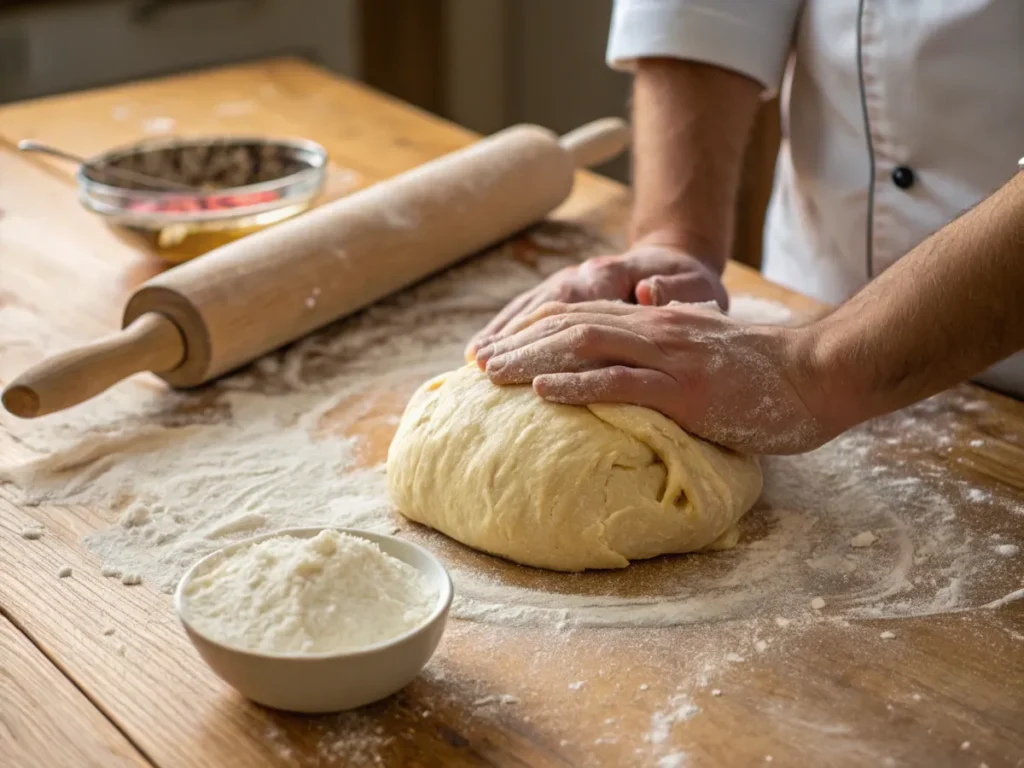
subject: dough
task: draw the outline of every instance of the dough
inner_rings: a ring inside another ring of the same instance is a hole
[[[413,395],[390,447],[387,466],[391,497],[403,516],[438,530],[467,545],[527,565],[564,571],[626,567],[630,561],[659,555],[734,546],[738,536],[736,522],[757,500],[763,479],[756,459],[721,449],[692,436],[661,414],[639,406],[603,404],[584,407],[555,404],[540,399],[529,386],[495,387],[474,363],[426,382]]]

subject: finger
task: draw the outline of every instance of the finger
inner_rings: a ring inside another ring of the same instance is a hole
[[[510,336],[548,317],[567,314],[601,314],[622,316],[630,314],[636,310],[636,306],[619,301],[599,300],[573,303],[547,302],[507,324],[502,332],[501,336]]]
[[[502,385],[528,383],[538,376],[552,373],[585,371],[595,368],[621,365],[642,368],[655,368],[663,364],[664,356],[654,344],[636,333],[614,327],[584,325],[576,326],[489,360],[486,367],[487,376],[495,383]]]
[[[481,337],[492,336],[499,332],[510,320],[514,318],[528,306],[531,306],[535,299],[532,292],[528,292],[519,295],[510,302],[497,313],[485,326],[479,334]]]
[[[638,304],[650,306],[662,306],[674,301],[689,303],[696,303],[708,301],[716,301],[724,312],[728,307],[728,294],[719,282],[708,280],[705,276],[695,273],[677,275],[655,276],[640,281],[635,289]]]
[[[560,315],[549,316],[511,335],[495,337],[484,347],[477,351],[476,362],[483,368],[490,359],[509,353],[545,338],[555,335],[574,327],[583,325],[625,327],[625,316],[605,314],[592,314],[568,312]]]
[[[685,401],[685,393],[680,393],[674,379],[661,371],[621,366],[612,366],[580,372],[570,372],[546,374],[533,379],[533,388],[539,396],[552,402],[573,405],[584,405],[596,403],[621,403],[646,407],[660,412],[685,428],[685,414],[682,407]]]
[[[502,330],[509,321],[517,316],[534,298],[530,292],[518,295],[496,314],[471,340],[466,349],[465,354],[467,362],[473,361],[478,350],[487,343],[489,339]]]

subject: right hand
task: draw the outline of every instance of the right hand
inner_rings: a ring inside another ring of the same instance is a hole
[[[709,308],[675,304],[665,307],[648,307],[600,301],[576,304],[548,304],[508,328],[507,334],[479,350],[476,362],[496,385],[531,384],[539,397],[562,404],[625,403],[657,410],[692,434],[736,450],[759,454],[798,453],[816,448],[855,423],[838,418],[844,405],[828,397],[828,371],[820,364],[818,333],[808,328],[788,328],[743,324]]]
[[[728,296],[717,272],[695,257],[674,248],[655,245],[639,245],[623,254],[593,258],[579,265],[560,270],[532,289],[516,297],[473,337],[466,350],[467,361],[474,359],[477,351],[505,329],[511,323],[529,315],[543,305],[550,302],[567,304],[600,300],[615,300],[655,306],[665,305],[673,301],[688,303],[715,301],[725,310],[728,306]]]

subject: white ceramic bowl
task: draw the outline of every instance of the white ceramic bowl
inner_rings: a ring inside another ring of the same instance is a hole
[[[185,588],[194,576],[216,561],[254,543],[285,535],[301,538],[313,538],[325,528],[303,528],[282,530],[248,539],[217,551],[195,563],[180,581],[174,597],[175,609],[190,639],[203,659],[217,675],[247,698],[270,708],[303,713],[337,712],[365,705],[395,693],[415,678],[431,658],[442,636],[453,595],[452,583],[443,565],[429,552],[416,544],[392,536],[345,528],[334,529],[375,543],[386,553],[414,567],[422,573],[438,592],[436,608],[421,625],[392,639],[356,650],[314,654],[261,652],[230,645],[203,634],[190,624]]]

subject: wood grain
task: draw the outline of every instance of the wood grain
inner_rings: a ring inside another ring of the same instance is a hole
[[[140,768],[151,765],[52,663],[4,616],[0,614],[0,764],[8,768],[36,768],[44,764],[49,768]]]
[[[454,620],[427,672],[397,696],[359,712],[320,718],[291,717],[249,705],[218,681],[201,662],[173,617],[167,595],[104,578],[81,538],[116,521],[114,511],[96,508],[18,505],[15,489],[4,486],[0,499],[0,606],[156,766],[220,767],[353,765],[438,766],[756,765],[846,766],[1024,766],[1024,644],[1024,604],[897,620],[823,620],[768,635],[772,614],[657,629],[601,628],[560,632],[548,626],[512,627]],[[141,135],[139,116],[172,116],[186,132],[285,131],[324,142],[337,163],[368,184],[465,144],[472,135],[295,61],[281,60],[0,108],[0,140],[9,144],[27,134],[88,153]],[[0,150],[0,313],[22,330],[16,343],[0,338],[0,381],[49,350],[116,329],[124,300],[136,285],[163,267],[142,244],[125,238],[79,208],[67,168]],[[1024,406],[968,386],[936,401],[929,418],[951,428],[947,447],[910,435],[886,433],[886,463],[940,468],[950,477],[1024,502]],[[360,464],[378,464],[414,381],[401,387],[338,403],[330,427],[362,438]],[[559,215],[602,231],[613,249],[622,239],[629,195],[613,182],[583,174]],[[1007,505],[989,511],[960,509],[974,540],[999,532],[1009,541],[1024,539],[1024,517]],[[774,299],[806,314],[820,311],[818,304],[766,283],[750,269],[730,264],[726,278],[731,291]],[[993,598],[1020,588],[1024,574],[1010,562],[990,579]],[[125,401],[150,395],[163,385],[144,377],[117,386]],[[242,98],[257,104],[245,121],[216,112],[217,103]],[[5,433],[0,435],[0,464],[26,457],[26,449]],[[65,717],[66,728],[83,742],[103,729]],[[55,763],[51,743],[33,743],[30,765]],[[44,706],[60,711],[59,696],[33,684]],[[25,540],[19,532],[32,523],[46,527],[40,540]],[[516,241],[513,255],[528,262],[532,251]],[[744,663],[717,663],[727,650],[743,657]],[[132,122],[112,117],[118,105],[132,110]],[[72,579],[55,577],[62,566],[72,567]],[[33,678],[16,670],[18,685]],[[759,652],[757,638],[771,641]]]

